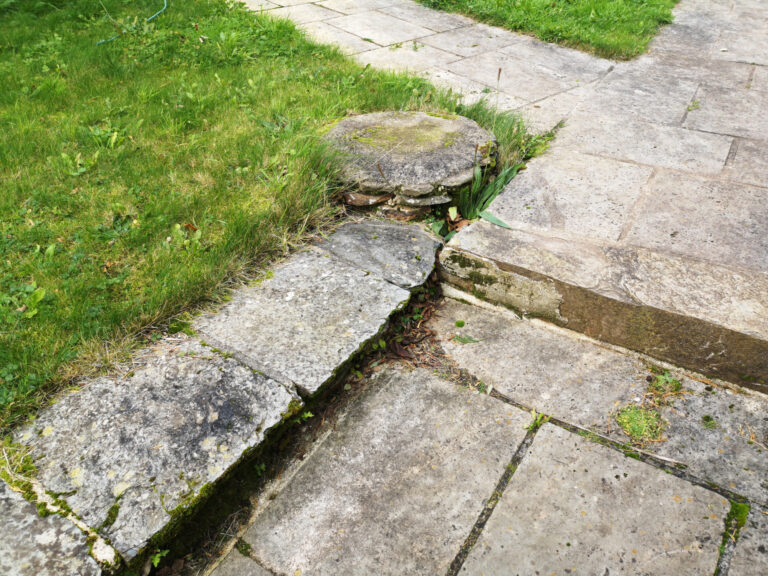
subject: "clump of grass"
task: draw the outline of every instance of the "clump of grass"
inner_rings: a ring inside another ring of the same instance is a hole
[[[553,2],[549,0],[517,0],[510,2],[499,0],[419,0],[422,4],[437,9],[465,14],[482,21],[512,30],[530,33],[545,41],[554,42],[592,52],[599,56],[615,59],[629,59],[642,53],[661,25],[672,22],[672,10],[677,0],[648,0],[641,2],[630,0],[572,0],[565,2]]]
[[[664,371],[660,369],[652,369],[653,374],[651,382],[649,383],[648,390],[651,394],[656,404],[666,404],[671,402],[673,398],[680,395],[683,390],[681,382],[677,379],[668,371]]]
[[[657,410],[636,405],[629,405],[621,409],[616,415],[616,421],[625,433],[628,436],[635,442],[641,444],[649,442],[657,441],[661,439],[664,426],[661,417]]]

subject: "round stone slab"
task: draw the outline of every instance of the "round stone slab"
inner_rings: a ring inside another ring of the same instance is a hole
[[[418,112],[380,112],[344,118],[326,135],[334,148],[342,152],[344,159],[342,174],[347,181],[358,188],[361,193],[371,195],[394,193],[408,204],[427,205],[449,201],[446,192],[471,182],[475,165],[486,165],[495,147],[495,137],[469,118]]]

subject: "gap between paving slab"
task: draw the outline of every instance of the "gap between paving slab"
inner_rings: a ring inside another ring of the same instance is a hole
[[[410,299],[410,292],[384,279],[412,288],[424,283],[434,267],[437,242],[415,225],[379,222],[349,222],[324,243],[289,258],[259,284],[234,291],[233,300],[217,313],[200,317],[201,335],[168,337],[136,356],[132,365],[113,375],[89,381],[40,413],[34,422],[17,433],[15,441],[31,450],[37,470],[34,480],[40,498],[49,492],[83,530],[100,534],[122,559],[135,565],[171,536],[211,493],[212,486],[234,469],[239,462],[265,445],[266,435],[297,414],[303,404],[295,389],[310,396],[342,376],[346,362],[385,330],[389,317]],[[36,561],[55,553],[59,540],[41,534],[35,541]],[[221,349],[212,348],[199,340],[208,336],[206,329],[214,333]],[[226,349],[241,351],[247,365],[227,355]],[[34,574],[45,566],[32,563],[19,574]],[[0,563],[12,558],[0,547]],[[254,317],[270,321],[262,324],[246,320]],[[365,270],[345,262],[365,263]],[[14,534],[24,524],[9,525]],[[274,374],[273,378],[258,371],[259,367]]]

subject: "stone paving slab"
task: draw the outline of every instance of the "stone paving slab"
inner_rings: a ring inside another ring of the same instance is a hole
[[[717,41],[713,53],[713,58],[732,61],[768,66],[768,38],[765,30],[749,32],[727,30],[722,32]],[[762,6],[762,13],[765,14],[765,6]]]
[[[301,24],[320,21],[337,16],[338,13],[314,4],[299,4],[287,6],[270,11],[271,16],[290,19],[296,23]]]
[[[363,40],[359,37],[339,29],[325,22],[311,22],[300,26],[313,40],[320,42],[337,46],[346,54],[356,54],[378,48],[377,44]]]
[[[538,433],[462,568],[461,574],[509,574],[511,569],[520,574],[712,574],[717,564],[720,540],[730,503],[720,496],[630,458],[551,425],[545,425]]]
[[[764,188],[768,188],[768,146],[763,142],[755,140],[738,139],[735,145],[731,160],[724,170],[722,175],[731,180]]]
[[[455,286],[483,298],[554,322],[598,339],[639,351],[689,368],[760,390],[768,392],[768,273],[713,265],[707,262],[635,248],[600,247],[569,237],[543,237],[479,222],[465,228],[449,242],[440,259],[440,276]]]
[[[0,479],[0,518],[2,518],[0,530],[0,573],[4,576],[59,576],[63,575],[98,576],[102,573],[98,565],[89,555],[86,537],[74,524],[58,515],[54,514],[43,517],[39,515],[35,505],[27,501],[19,494],[12,490]]]
[[[401,44],[381,48],[360,54],[356,58],[358,62],[364,65],[370,65],[380,69],[404,72],[420,72],[455,61],[458,57],[448,52],[443,51],[424,44],[419,41],[409,41]]]
[[[402,288],[409,289],[422,285],[434,269],[436,252],[441,244],[423,231],[423,227],[416,224],[397,224],[387,221],[368,221],[344,224],[321,245],[321,249],[359,268],[370,272]]]
[[[233,549],[221,563],[216,568],[214,574],[217,576],[273,576],[272,572],[268,571],[259,565],[253,560],[245,556],[236,549]]]
[[[339,367],[368,341],[378,335],[385,326],[390,315],[408,301],[411,293],[376,276],[313,248],[298,254],[276,268],[272,277],[257,285],[238,290],[227,304],[215,313],[200,317],[194,324],[203,339],[232,354],[252,368],[283,382],[293,383],[303,394],[312,395],[334,376]]]
[[[751,510],[745,526],[741,531],[741,535],[737,543],[734,555],[728,572],[729,576],[765,576],[768,572],[768,509],[753,506]]]
[[[194,341],[181,339],[161,342],[145,352],[134,370],[123,377],[104,377],[88,383],[81,390],[62,396],[57,403],[40,413],[35,421],[17,434],[17,441],[30,447],[37,469],[35,477],[46,490],[60,495],[80,519],[109,539],[123,558],[129,561],[139,554],[153,536],[165,529],[177,514],[192,506],[206,485],[215,482],[249,450],[262,442],[268,430],[282,421],[283,415],[300,403],[295,394],[273,380],[268,379]]]
[[[516,402],[624,443],[630,441],[615,421],[615,414],[623,406],[640,403],[646,394],[653,360],[602,346],[595,342],[538,321],[520,320],[502,311],[487,310],[448,300],[439,309],[435,319],[430,324],[446,353],[461,367]],[[739,393],[719,385],[708,385],[675,371],[685,392],[658,410],[665,421],[664,441],[645,445],[645,450],[686,465],[689,473],[747,497],[754,502],[768,503],[768,396],[743,391]],[[455,339],[456,335],[468,336],[479,342],[464,345]],[[461,329],[455,325],[457,321],[465,322]]]
[[[530,415],[489,397],[456,387],[424,370],[404,371],[388,369],[376,376],[343,417],[329,437],[308,458],[287,486],[266,507],[243,537],[252,546],[251,553],[265,566],[280,574],[328,575],[361,574],[444,574],[525,435]]]
[[[764,141],[768,140],[768,115],[764,114],[768,106],[768,93],[757,90],[725,88],[706,86],[701,86],[696,95],[699,104],[697,108],[688,112],[684,123],[684,127],[710,132],[755,139]]]
[[[636,205],[634,221],[628,224],[624,240],[626,244],[698,258],[716,264],[721,262],[753,270],[768,271],[768,206],[766,189],[666,171],[658,170],[645,188],[644,198]]]
[[[756,67],[752,80],[750,87],[753,89],[761,91],[768,91],[768,67]]]
[[[647,389],[647,364],[635,357],[620,354],[585,338],[535,322],[517,319],[511,312],[484,309],[446,298],[428,326],[434,330],[443,349],[459,366],[509,398],[539,412],[555,415],[573,424],[610,436],[617,429],[612,413],[623,405],[642,399]],[[462,336],[473,338],[479,342],[464,344],[455,339]],[[457,322],[465,324],[458,328]]]
[[[528,167],[507,185],[503,193],[492,204],[491,212],[513,228],[535,232],[563,232],[604,241],[617,241],[627,222],[629,212],[641,196],[643,188],[652,175],[652,168],[602,157],[586,155],[569,148],[554,155],[537,158],[528,163]],[[583,166],[589,166],[589,170],[584,170]],[[589,203],[583,200],[589,196]]]
[[[443,32],[474,24],[474,21],[462,15],[435,11],[418,4],[411,2],[400,2],[396,4],[378,9],[381,12],[437,32]]]
[[[330,24],[364,38],[369,38],[382,46],[415,40],[433,34],[430,29],[409,23],[384,13],[375,12],[369,12],[349,15],[329,20]]]
[[[565,126],[559,131],[552,147],[564,154],[569,150],[619,160],[701,174],[718,175],[722,171],[732,146],[734,138],[646,122],[596,117],[584,114],[574,114],[565,122]]]
[[[396,4],[398,0],[324,0],[317,3],[318,5],[335,11],[336,12],[347,15],[370,11]]]
[[[457,29],[429,36],[422,41],[436,48],[464,57],[469,57],[493,51],[508,45],[520,42],[521,36],[505,30],[478,23],[472,23],[471,25]]]

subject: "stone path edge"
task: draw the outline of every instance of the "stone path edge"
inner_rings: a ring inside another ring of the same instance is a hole
[[[764,393],[768,392],[768,341],[703,320],[644,304],[612,297],[593,288],[580,286],[531,270],[476,254],[448,244],[441,255],[439,269],[441,280],[481,299],[502,305],[526,316],[538,317],[568,329],[583,333],[589,337],[636,351],[710,376],[729,381]],[[605,324],[602,318],[611,318],[611,327]],[[718,352],[712,349],[713,342],[720,346]]]

